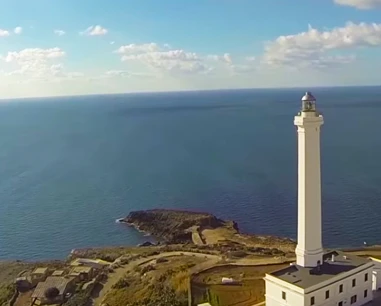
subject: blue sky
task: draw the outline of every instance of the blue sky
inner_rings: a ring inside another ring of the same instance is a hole
[[[0,0],[0,92],[3,97],[20,97],[154,91],[189,90],[229,88],[282,87],[352,85],[380,85],[381,53],[381,0],[195,0],[191,1],[167,0],[114,1],[86,0],[24,0],[12,1]]]

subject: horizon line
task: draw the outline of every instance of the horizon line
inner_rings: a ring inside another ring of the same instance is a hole
[[[310,91],[305,88],[314,89],[321,89],[344,88],[352,88],[381,87],[381,85],[357,85],[319,86],[315,86],[281,87],[263,87],[241,88],[232,88],[210,89],[192,89],[180,90],[158,91],[143,91],[121,92],[110,93],[84,94],[63,95],[43,96],[24,97],[6,98],[0,98],[0,103],[4,101],[21,100],[43,99],[64,98],[84,97],[101,96],[129,95],[159,94],[180,93],[205,92],[230,91],[258,90],[294,90],[301,89],[303,92]]]

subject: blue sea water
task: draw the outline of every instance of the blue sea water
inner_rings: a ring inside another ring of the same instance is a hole
[[[281,89],[113,95],[1,101],[0,106],[0,259],[36,259],[65,258],[72,248],[136,244],[146,239],[140,233],[114,221],[132,210],[154,208],[178,208],[210,212],[220,217],[236,220],[243,232],[296,237],[297,145],[293,117],[300,108],[300,99],[305,90],[295,89]],[[325,123],[322,130],[322,174],[324,242],[326,246],[358,246],[364,242],[380,243],[381,221],[381,87],[357,88],[316,88],[313,92],[318,99],[317,106],[324,113]]]

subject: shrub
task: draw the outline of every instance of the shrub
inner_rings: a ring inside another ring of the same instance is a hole
[[[65,306],[86,306],[89,304],[90,300],[90,294],[83,292],[76,294],[63,304]]]
[[[130,259],[125,257],[121,258],[121,264],[124,265],[128,264],[130,261]]]
[[[112,286],[112,289],[122,289],[130,286],[129,282],[126,280],[128,279],[123,278],[119,280]]]
[[[148,256],[155,256],[160,254],[160,252],[158,251],[152,251],[154,252],[150,252],[144,255]]]
[[[147,272],[155,270],[155,267],[152,265],[148,265],[144,267],[141,269],[141,274],[147,273]]]

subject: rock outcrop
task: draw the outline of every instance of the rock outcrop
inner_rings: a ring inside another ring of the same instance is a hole
[[[228,227],[238,232],[238,228],[235,222],[222,220],[211,214],[177,210],[155,209],[151,210],[134,211],[121,221],[131,225],[140,231],[147,233],[165,242],[174,244],[177,243],[192,243],[192,233],[205,228],[214,229],[222,227]]]

